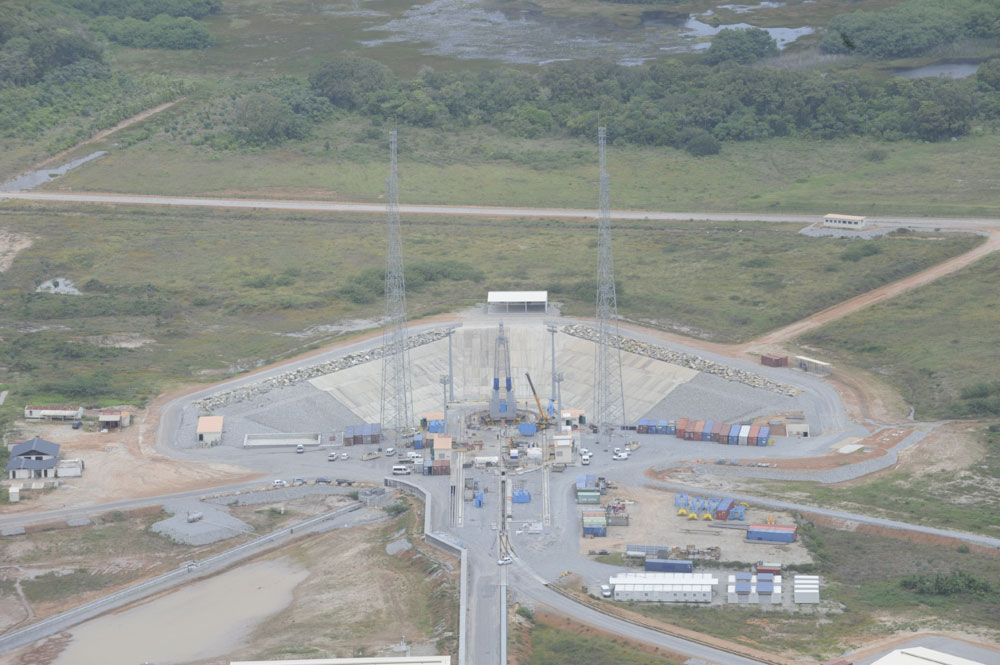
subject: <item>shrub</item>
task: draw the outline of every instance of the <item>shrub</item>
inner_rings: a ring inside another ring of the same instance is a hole
[[[757,28],[747,29],[723,29],[713,37],[710,47],[705,55],[705,59],[708,64],[716,64],[727,61],[733,61],[744,64],[749,63],[764,57],[775,56],[779,51],[776,40],[765,30]]]

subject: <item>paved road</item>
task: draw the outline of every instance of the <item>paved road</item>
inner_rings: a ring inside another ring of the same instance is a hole
[[[385,213],[385,206],[380,204],[299,200],[251,199],[231,199],[200,197],[133,195],[105,193],[22,192],[0,192],[0,198],[36,201],[107,204],[156,205],[328,212],[357,213]],[[501,217],[596,218],[597,209],[541,208],[486,206],[458,206],[402,204],[399,211],[404,214],[422,214]],[[698,220],[722,222],[753,221],[784,223],[815,223],[820,219],[817,215],[740,212],[675,212],[612,210],[611,218],[623,220],[654,220],[675,221]],[[981,230],[1000,228],[1000,218],[962,218],[875,216],[868,218],[871,222],[893,226]]]

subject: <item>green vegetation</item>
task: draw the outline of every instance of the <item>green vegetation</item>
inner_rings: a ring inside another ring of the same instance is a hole
[[[996,37],[1000,32],[1000,5],[994,0],[953,0],[945,6],[935,0],[907,0],[898,5],[878,11],[858,11],[837,16],[829,23],[821,42],[821,47],[829,53],[857,53],[874,58],[895,58],[916,55],[935,47],[951,43],[963,37]]]
[[[535,623],[527,634],[527,640],[531,647],[514,644],[511,649],[516,653],[523,651],[525,655],[529,652],[531,665],[605,665],[612,662],[618,665],[679,665],[683,659],[666,655],[655,655],[631,644],[628,640],[581,634],[545,624]]]
[[[844,487],[829,487],[813,483],[798,482],[764,483],[770,493],[804,500],[815,505],[838,506],[844,509],[879,515],[896,520],[995,536],[997,532],[996,514],[1000,509],[1000,497],[992,488],[996,478],[1000,477],[1000,425],[990,425],[982,433],[986,448],[984,459],[961,471],[939,471],[916,475],[910,472],[896,471],[881,474],[871,480]]]
[[[50,572],[22,582],[22,588],[27,599],[33,603],[55,602],[64,601],[68,598],[80,594],[92,591],[99,591],[115,584],[119,581],[116,575],[110,574],[94,573],[82,568],[70,573],[60,573]]]
[[[1000,271],[1000,256],[992,254],[966,269],[884,303],[865,309],[804,336],[800,340],[809,346],[822,348],[838,361],[869,369],[888,379],[915,408],[917,417],[922,419],[1000,416],[994,358],[1000,335],[996,322],[1000,299],[995,284]]]
[[[960,553],[955,550],[857,532],[849,532],[803,524],[799,533],[817,562],[812,568],[798,567],[822,574],[824,581],[821,597],[824,602],[842,603],[846,609],[814,613],[786,613],[727,606],[719,608],[674,606],[637,603],[627,604],[628,608],[653,618],[772,652],[782,652],[822,660],[835,656],[865,636],[940,627],[942,620],[949,625],[970,625],[995,630],[994,614],[1000,599],[1000,560],[986,555]],[[942,589],[965,587],[976,590],[972,593],[923,594],[927,583],[933,591],[940,575]]]
[[[382,313],[383,217],[146,208],[83,212],[59,206],[9,203],[0,208],[0,227],[36,238],[5,274],[0,325],[9,330],[0,349],[0,363],[7,367],[11,392],[5,408],[12,416],[23,403],[68,401],[94,405],[144,402],[173,382],[219,378],[338,337],[312,328],[343,319],[377,319]],[[620,310],[624,316],[723,340],[745,339],[969,249],[982,240],[977,236],[917,234],[877,241],[882,253],[850,263],[837,259],[853,241],[805,238],[797,233],[799,225],[628,222],[616,226]],[[520,289],[545,286],[569,313],[590,313],[594,300],[593,222],[583,220],[513,220],[520,229],[517,252],[496,252],[496,224],[491,220],[420,216],[404,224],[410,314],[414,317],[477,302],[485,289]],[[35,294],[37,284],[56,277],[72,279],[84,295]],[[733,264],[733,270],[718,270],[719,262]]]
[[[761,58],[778,55],[779,51],[776,40],[765,30],[757,28],[747,29],[724,29],[714,36],[710,47],[705,56],[705,63],[712,65],[728,61],[746,64],[755,61]]]

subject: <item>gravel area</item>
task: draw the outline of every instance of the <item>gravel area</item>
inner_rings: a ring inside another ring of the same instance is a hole
[[[241,506],[256,505],[299,499],[311,495],[319,494],[324,495],[346,495],[350,492],[357,491],[357,488],[345,487],[338,487],[334,485],[300,485],[276,489],[247,491],[223,496],[204,499],[202,503],[223,506],[237,505]]]
[[[623,336],[618,337],[622,350],[639,355],[652,358],[695,370],[703,373],[717,376],[731,382],[740,383],[783,395],[796,395],[800,390],[792,386],[774,381],[753,372],[716,362],[694,354],[673,350],[667,347]],[[597,330],[589,325],[573,324],[564,326],[561,332],[590,341],[597,341]]]
[[[354,413],[328,393],[317,389],[307,382],[279,388],[257,396],[251,401],[236,402],[219,408],[215,414],[225,416],[222,446],[242,447],[245,434],[304,432],[313,432],[325,434],[324,441],[328,440],[329,435],[343,430],[344,426],[358,423],[359,419]],[[196,430],[198,417],[205,414],[198,406],[189,405],[183,411],[181,424],[177,434],[177,446],[183,448],[195,448],[200,445],[197,441]]]
[[[784,470],[777,468],[742,467],[721,465],[694,465],[694,472],[703,474],[774,480],[801,481],[813,481],[829,484],[848,481],[891,467],[898,461],[898,452],[918,442],[928,435],[930,431],[917,431],[913,432],[885,455],[880,457],[831,469],[815,471],[803,470]],[[850,455],[844,455],[845,462],[850,462]]]
[[[806,408],[799,400],[792,396],[776,393],[760,388],[724,379],[714,375],[702,373],[673,390],[642,417],[652,419],[671,419],[688,418],[736,423],[742,420],[760,416],[792,411],[800,411]]]
[[[153,531],[179,542],[191,545],[204,545],[228,539],[241,533],[253,533],[252,526],[232,516],[224,507],[193,499],[166,502],[163,506],[165,511],[172,513],[171,517],[151,525]],[[202,518],[194,522],[188,522],[188,514],[201,513]]]

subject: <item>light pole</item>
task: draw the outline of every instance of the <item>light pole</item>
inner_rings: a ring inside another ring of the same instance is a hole
[[[447,415],[448,395],[449,375],[441,375],[439,381],[442,385],[443,391],[443,411],[442,411],[445,430],[447,431]]]

